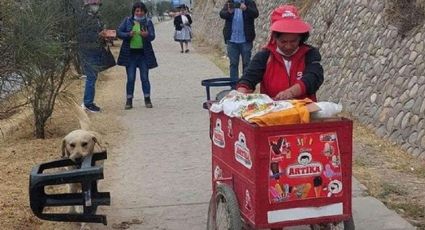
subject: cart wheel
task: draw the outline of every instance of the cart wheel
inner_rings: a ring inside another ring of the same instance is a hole
[[[235,195],[232,189],[228,185],[222,184],[217,185],[215,196],[213,194],[210,201],[208,213],[207,230],[242,230],[242,224],[241,217],[237,200]]]
[[[318,224],[310,225],[311,230],[355,230],[355,226],[354,223],[353,218],[349,218],[351,219],[345,221],[336,223],[332,223]]]

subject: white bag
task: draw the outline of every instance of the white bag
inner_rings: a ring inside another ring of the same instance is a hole
[[[321,110],[311,113],[311,117],[314,119],[321,118],[329,118],[333,117],[342,111],[342,105],[331,102],[317,102],[315,103],[320,109]]]

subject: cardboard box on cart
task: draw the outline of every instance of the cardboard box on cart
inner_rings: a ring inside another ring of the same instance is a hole
[[[351,218],[352,139],[352,121],[344,118],[336,118],[329,120],[320,120],[305,124],[260,127],[237,118],[231,118],[221,113],[211,113],[210,119],[212,143],[212,173],[213,179],[224,178],[233,178],[230,182],[226,181],[232,188],[236,195],[242,217],[251,226],[257,228],[268,228],[343,221]]]

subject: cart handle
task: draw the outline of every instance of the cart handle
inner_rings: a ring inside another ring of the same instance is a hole
[[[215,87],[230,86],[232,90],[233,89],[235,88],[237,81],[238,80],[234,80],[229,77],[221,77],[217,78],[214,78],[202,80],[201,83],[202,86],[205,86],[206,89],[207,101],[203,103],[203,108],[205,109],[209,109],[210,105],[215,102],[215,100],[211,100],[210,91],[210,87]]]
[[[214,87],[229,86],[233,89],[235,88],[237,81],[237,80],[230,79],[229,77],[219,77],[221,78],[216,78],[206,79],[201,81],[201,85],[206,87],[207,101],[210,101],[210,87]]]

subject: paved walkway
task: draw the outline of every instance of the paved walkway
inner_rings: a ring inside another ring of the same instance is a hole
[[[181,54],[179,45],[172,40],[173,29],[172,22],[168,21],[156,26],[157,38],[153,43],[160,67],[151,71],[152,97],[154,109],[146,109],[143,105],[143,100],[138,86],[136,90],[135,108],[124,113],[120,120],[129,130],[124,142],[119,147],[110,151],[117,155],[113,161],[107,160],[105,166],[107,171],[105,180],[109,181],[104,189],[112,193],[112,205],[101,210],[108,214],[109,229],[123,222],[131,222],[133,218],[144,222],[130,225],[130,229],[162,229],[191,230],[206,229],[206,224],[208,203],[211,193],[211,176],[210,143],[208,131],[209,119],[207,111],[202,109],[202,103],[205,98],[204,88],[200,84],[202,79],[223,75],[221,70],[206,58],[192,49],[189,54]],[[388,230],[414,229],[405,221],[374,198],[361,196],[361,186],[355,183],[353,204],[354,218],[357,229],[375,229]],[[295,229],[309,229],[304,226]],[[100,225],[95,227],[103,229]],[[139,79],[136,84],[140,84]]]

